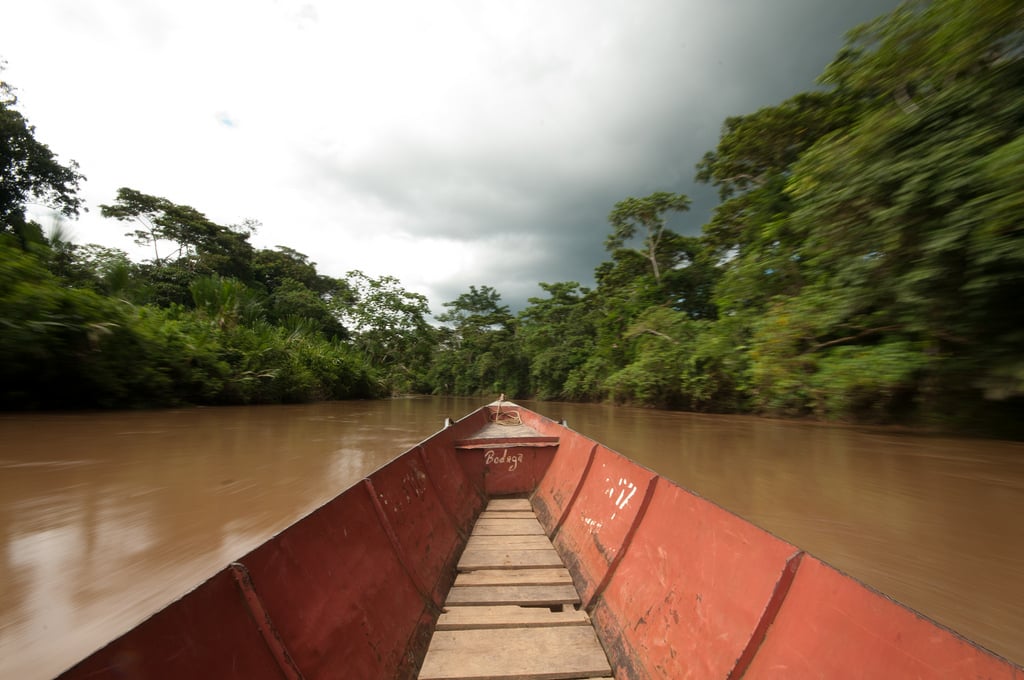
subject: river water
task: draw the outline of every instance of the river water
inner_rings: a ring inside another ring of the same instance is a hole
[[[374,402],[338,402],[296,406],[205,408],[140,412],[1,415],[0,429],[0,678],[49,678],[135,624],[401,452],[438,430],[446,416],[458,417],[480,406],[479,399],[416,398]],[[713,416],[605,406],[522,402],[559,420],[733,511],[1013,661],[1024,662],[1024,443],[923,435],[885,428],[862,428],[733,416]]]

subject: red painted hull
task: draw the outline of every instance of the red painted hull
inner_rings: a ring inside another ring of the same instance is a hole
[[[533,412],[508,404],[540,437],[476,437],[494,418],[494,405],[480,409],[421,443],[228,567],[174,603],[64,673],[60,678],[408,678],[416,675],[470,529],[489,495],[527,495],[571,573],[618,678],[994,678],[1024,680],[1024,671],[843,574],[789,544],[604,447]]]

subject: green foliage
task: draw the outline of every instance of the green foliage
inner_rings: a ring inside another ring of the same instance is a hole
[[[261,311],[252,291],[237,279],[222,278],[216,274],[194,278],[188,286],[197,312],[203,317],[210,320],[220,328],[234,327],[243,322],[251,323],[259,319]]]
[[[336,310],[329,300],[312,290],[302,283],[293,279],[285,278],[267,296],[262,306],[262,310],[267,320],[280,325],[290,325],[298,318],[309,324],[329,338],[344,339],[348,337],[348,331],[342,323]]]
[[[159,265],[149,262],[138,264],[135,270],[135,285],[137,296],[135,301],[162,307],[177,305],[191,306],[193,302],[192,294],[190,288],[192,282],[197,277],[197,273],[189,267],[187,262],[176,262]]]
[[[250,221],[235,227],[218,226],[196,209],[123,187],[113,205],[101,206],[103,215],[136,224],[132,237],[153,247],[153,260],[136,266],[120,250],[72,244],[59,220],[45,237],[40,226],[23,220],[26,200],[45,201],[70,217],[81,207],[75,192],[81,178],[75,166],[62,167],[46,146],[35,141],[32,128],[13,107],[16,102],[8,85],[0,83],[0,366],[0,407],[19,408],[159,406],[187,403],[260,403],[376,396],[381,382],[365,356],[346,342],[338,314],[353,298],[346,282],[320,275],[306,257],[286,247],[256,254],[247,240],[257,224]],[[169,257],[160,253],[170,243]]]
[[[262,249],[254,253],[253,260],[253,269],[256,280],[271,290],[280,286],[286,280],[296,281],[311,289],[316,289],[318,285],[318,276],[315,263],[311,262],[307,256],[290,248],[279,246],[273,250]]]
[[[138,298],[162,306],[173,304],[191,304],[192,298],[190,288],[195,277],[214,275],[236,279],[247,285],[254,283],[253,261],[254,251],[248,240],[254,226],[251,222],[235,227],[224,227],[213,222],[197,209],[129,188],[119,188],[115,204],[100,206],[103,216],[136,224],[137,229],[125,235],[132,236],[137,244],[153,247],[153,259],[136,269]],[[170,256],[161,256],[160,248],[168,245],[172,248]]]
[[[500,304],[500,293],[488,286],[470,286],[469,291],[460,295],[456,300],[443,303],[448,310],[437,317],[438,321],[451,325],[439,331],[439,344],[430,373],[430,380],[437,393],[461,395],[483,394],[496,396],[503,393],[512,398],[526,393],[529,380],[527,362],[519,351],[516,336],[516,321],[507,306]]]
[[[92,291],[66,288],[33,256],[23,251],[8,238],[0,239],[0,384],[4,384],[3,406],[7,408],[30,408],[45,405],[78,406],[88,402],[88,397],[109,382],[111,391],[120,391],[122,381],[117,357],[107,354],[105,349],[131,343],[124,338],[125,315],[121,305]]]
[[[684,315],[663,307],[652,307],[644,312],[628,330],[623,340],[635,344],[632,361],[609,377],[607,383],[612,398],[618,401],[630,401],[661,407],[679,407],[682,400],[681,381],[688,355],[692,349],[695,328]]]
[[[643,247],[642,252],[650,264],[655,281],[660,284],[662,271],[664,264],[661,260],[662,250],[662,243],[666,236],[673,233],[665,227],[665,214],[669,212],[682,212],[689,209],[690,199],[683,194],[676,194],[660,191],[643,198],[628,198],[616,203],[608,218],[614,230],[606,239],[605,246],[610,253],[621,249],[641,232],[643,233]]]
[[[900,415],[902,410],[908,408],[923,369],[927,367],[930,358],[912,343],[900,339],[872,345],[839,346],[825,351],[818,361],[817,372],[812,375],[809,383],[812,409],[817,415],[829,418],[856,417],[862,420],[886,421]]]
[[[667,408],[682,408],[698,411],[731,411],[740,408],[742,401],[741,382],[746,366],[733,338],[728,334],[730,323],[691,319],[685,314],[667,307],[652,307],[645,311],[628,330],[622,340],[632,345],[631,360],[623,367],[608,377],[606,383],[613,400]]]
[[[980,420],[987,413],[1010,414],[1024,405],[1023,312],[1018,302],[1024,294],[1024,203],[1020,192],[1024,176],[1024,14],[1015,2],[969,3],[962,0],[915,1],[851,33],[848,44],[821,78],[829,90],[798,95],[780,104],[726,120],[719,145],[698,164],[698,179],[718,186],[722,200],[699,240],[687,240],[665,229],[662,214],[672,195],[622,200],[611,213],[613,233],[605,243],[612,257],[596,270],[597,289],[588,294],[586,322],[564,312],[558,324],[544,320],[549,301],[534,300],[522,314],[521,341],[531,360],[531,385],[541,394],[715,410],[739,410],[873,420],[946,418],[953,413]],[[545,339],[548,323],[561,334],[593,333],[584,357]],[[644,234],[643,248],[626,245]]]
[[[425,296],[404,289],[398,279],[388,276],[372,278],[359,271],[350,271],[347,275],[346,285],[350,293],[350,302],[342,308],[342,317],[353,333],[353,344],[376,370],[385,389],[390,393],[430,392],[430,386],[427,377],[435,344],[435,332],[428,322],[429,307]]]
[[[351,290],[347,281],[319,274],[314,263],[306,255],[285,246],[278,246],[273,250],[259,250],[252,255],[252,269],[255,280],[269,291],[273,291],[289,280],[296,281],[317,294],[326,301],[332,301],[341,304],[348,304],[352,302],[354,294]]]
[[[62,277],[70,286],[91,288],[101,293],[122,298],[131,298],[137,285],[136,268],[124,251],[94,244],[80,245],[72,244],[72,258],[67,271]]]
[[[81,200],[76,194],[82,177],[75,162],[62,165],[50,149],[35,138],[35,128],[16,110],[17,100],[12,88],[0,79],[0,234],[14,234],[24,249],[32,239],[33,227],[26,222],[25,209],[27,202],[33,201],[47,205],[68,217],[77,215],[81,207]]]
[[[597,267],[597,289],[588,291],[577,315],[563,314],[557,331],[563,336],[583,340],[575,346],[583,349],[565,361],[557,351],[544,352],[539,358],[530,353],[533,384],[543,384],[548,366],[569,366],[553,376],[562,383],[559,390],[549,382],[546,393],[572,399],[611,399],[652,405],[704,407],[711,398],[699,394],[707,391],[693,375],[688,387],[683,387],[685,354],[683,346],[665,345],[665,340],[679,344],[680,334],[690,338],[696,328],[705,326],[686,322],[699,320],[710,321],[718,315],[713,297],[715,284],[720,274],[713,254],[700,239],[682,236],[664,227],[662,216],[667,209],[681,210],[689,203],[685,196],[657,193],[645,199],[628,199],[618,204],[611,217],[615,231],[606,243],[612,248],[612,260]],[[645,222],[650,228],[645,251],[622,247]],[[522,317],[528,319],[535,313],[529,308]],[[661,342],[651,342],[649,336],[660,337]]]
[[[988,0],[982,3],[965,0],[907,0],[897,9],[851,31],[845,48],[825,71],[821,80],[848,92],[895,102],[905,109],[915,109],[915,97],[940,91],[951,84],[1020,60],[1024,23],[1019,3],[1015,0]]]
[[[295,330],[245,317],[245,303],[253,293],[237,281],[212,277],[195,280],[196,311],[176,305],[163,308],[129,305],[89,290],[65,287],[36,258],[6,241],[0,241],[0,377],[3,408],[106,407],[174,405],[184,403],[265,403],[374,396],[373,374],[361,356],[340,342],[325,339],[312,323]]]
[[[798,291],[803,283],[800,261],[800,239],[789,226],[788,217],[793,208],[792,199],[785,191],[795,163],[803,153],[821,139],[851,124],[854,110],[839,93],[799,94],[777,106],[763,108],[753,114],[726,119],[718,149],[706,154],[698,167],[697,179],[717,186],[723,200],[704,229],[704,241],[712,256],[724,261],[722,277],[714,296],[719,311],[738,312],[745,309],[761,310],[774,295],[789,295]]]
[[[855,111],[834,92],[801,93],[775,106],[765,107],[752,114],[727,118],[723,125],[721,137],[717,150],[707,152],[697,167],[697,180],[715,185],[723,201],[752,192],[767,185],[777,176],[785,173],[806,149],[824,136],[851,123]]]
[[[250,324],[222,325],[204,314],[179,307],[164,309],[140,308],[135,326],[149,351],[148,364],[155,367],[156,373],[166,378],[163,395],[174,394],[172,401],[219,404],[242,403],[278,403],[374,396],[369,368],[343,344],[325,339],[311,326],[290,329],[258,320]]]
[[[319,274],[314,263],[305,255],[287,247],[279,246],[273,250],[260,250],[255,252],[252,259],[252,271],[256,286],[267,293],[263,305],[263,313],[268,321],[279,324],[290,324],[296,319],[305,319],[315,324],[318,329],[328,337],[343,340],[349,338],[349,331],[344,324],[345,312],[353,300],[354,293],[346,281]]]
[[[816,295],[834,297],[832,324],[818,332],[821,344],[876,345],[896,333],[930,358],[929,362],[905,362],[928,367],[918,373],[919,403],[926,413],[955,393],[962,406],[988,399],[1019,399],[1024,394],[1017,363],[1024,319],[1018,300],[1024,292],[1024,232],[1021,228],[1019,186],[1024,110],[1024,69],[1018,8],[1016,33],[1001,23],[1009,16],[1006,4],[972,5],[939,2],[898,12],[891,22],[879,22],[854,35],[872,47],[834,65],[830,76],[853,87],[868,88],[864,74],[872,73],[884,96],[847,131],[810,149],[795,166],[788,191],[797,204],[790,224],[803,239],[802,254]],[[928,55],[929,70],[916,65],[920,55]],[[842,356],[854,364],[858,354],[846,351]]]
[[[77,211],[77,169],[61,167],[16,111],[6,85],[0,105],[0,142],[5,170],[0,189],[0,379],[9,386],[5,406],[277,402],[415,391],[613,401],[697,410],[744,411],[875,421],[902,419],[981,427],[1010,435],[1024,404],[1024,197],[1024,14],[1015,0],[913,0],[857,30],[821,78],[825,88],[725,121],[718,145],[697,165],[697,179],[717,187],[722,200],[699,238],[669,230],[666,217],[689,208],[687,196],[663,192],[617,202],[609,214],[608,259],[597,267],[592,291],[574,282],[540,283],[544,293],[514,317],[494,288],[470,286],[430,326],[426,298],[403,289],[397,279],[350,272],[345,280],[323,276],[307,256],[287,248],[254,251],[247,241],[254,224],[222,228],[192,208],[125,188],[103,214],[136,224],[135,237],[154,248],[152,260],[136,266],[121,253],[74,245],[59,231],[24,222],[24,202],[44,195],[68,215]]]
[[[37,226],[20,234],[0,234],[0,381],[4,386],[0,404],[3,408],[54,408],[152,406],[187,404],[265,403],[376,396],[378,380],[364,357],[338,338],[345,334],[329,301],[347,289],[341,282],[314,274],[311,280],[325,293],[319,294],[286,277],[267,299],[275,313],[287,306],[289,318],[265,321],[260,292],[239,279],[209,272],[210,255],[225,255],[224,243],[241,243],[214,224],[205,235],[214,241],[193,241],[194,249],[173,259],[134,266],[121,251],[71,244],[58,228],[46,240]],[[241,266],[231,271],[252,271],[245,247],[236,251]],[[161,202],[167,215],[199,215]],[[26,251],[24,233],[33,235]]]
[[[749,351],[750,325],[746,319],[737,315],[719,317],[715,322],[701,321],[683,376],[683,391],[692,409],[705,411],[733,412],[750,410],[750,356]]]
[[[580,371],[594,351],[596,319],[590,304],[592,300],[591,291],[575,282],[541,283],[540,287],[548,294],[548,298],[529,298],[530,306],[519,314],[517,336],[520,350],[529,360],[529,393],[541,399],[571,398],[575,396],[567,390],[566,385],[574,374]]]

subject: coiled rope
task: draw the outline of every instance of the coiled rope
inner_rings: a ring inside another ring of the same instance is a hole
[[[517,411],[508,411],[504,412],[500,412],[496,413],[494,422],[499,425],[512,426],[521,425],[522,421],[520,415]]]
[[[505,396],[503,392],[499,397],[497,409],[494,415],[494,420],[495,424],[506,426],[516,426],[522,424],[520,413],[514,410],[502,412],[501,405],[505,400]]]

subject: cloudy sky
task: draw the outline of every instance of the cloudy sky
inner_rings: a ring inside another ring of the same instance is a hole
[[[849,29],[897,6],[894,0],[524,0],[25,0],[0,8],[0,58],[8,63],[2,78],[14,86],[37,136],[64,160],[75,159],[88,179],[81,192],[91,210],[69,226],[78,243],[100,243],[133,251],[125,224],[100,218],[98,204],[114,202],[117,187],[127,186],[197,208],[222,225],[256,218],[264,225],[252,240],[257,247],[285,245],[309,255],[323,273],[341,277],[350,269],[399,277],[405,287],[427,295],[435,311],[472,285],[494,286],[515,310],[540,292],[537,281],[592,281],[593,270],[606,256],[607,215],[615,201],[660,190],[681,191],[694,198],[694,208],[674,224],[682,231],[697,234],[715,204],[714,190],[693,183],[694,165],[716,144],[722,121],[810,89]]]

